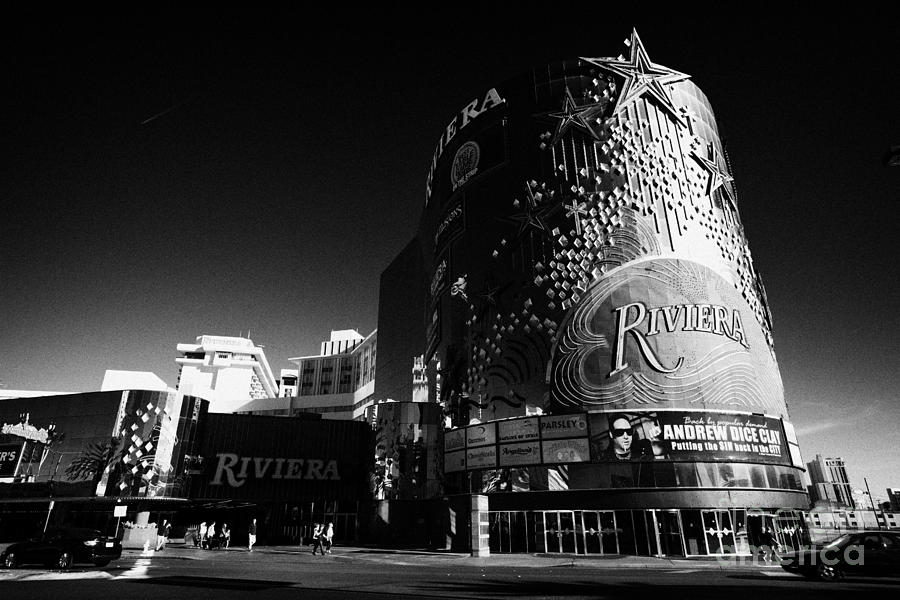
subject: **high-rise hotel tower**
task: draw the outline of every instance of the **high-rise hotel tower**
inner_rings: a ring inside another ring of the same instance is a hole
[[[652,61],[635,31],[622,56],[585,58],[546,65],[480,93],[450,118],[437,143],[426,184],[426,205],[418,235],[430,280],[426,321],[426,360],[434,372],[435,389],[447,417],[444,463],[446,492],[481,496],[493,551],[521,551],[693,555],[747,552],[765,526],[777,528],[783,544],[799,543],[807,500],[801,481],[802,461],[788,414],[773,345],[772,324],[764,288],[753,262],[738,211],[738,197],[710,104],[688,75]]]

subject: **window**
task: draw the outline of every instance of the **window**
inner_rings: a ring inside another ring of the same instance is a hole
[[[758,465],[750,465],[750,483],[751,487],[762,488],[768,487],[767,479],[764,468]]]
[[[694,463],[675,463],[676,473],[677,485],[683,487],[699,487],[699,481]]]

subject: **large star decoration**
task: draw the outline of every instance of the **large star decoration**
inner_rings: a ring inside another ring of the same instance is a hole
[[[718,152],[713,144],[708,144],[707,157],[700,156],[696,151],[691,153],[692,158],[706,171],[708,175],[706,193],[708,196],[712,197],[715,191],[723,187],[727,183],[732,182],[733,178],[721,167]],[[726,193],[728,188],[725,188]]]
[[[636,31],[633,29],[630,40],[630,57],[627,61],[616,58],[588,58],[584,57],[580,59],[625,78],[625,82],[620,92],[613,111],[616,115],[629,104],[647,94],[660,106],[679,122],[684,122],[676,108],[667,87],[674,83],[688,79],[688,75],[651,62]]]
[[[547,226],[544,220],[548,213],[547,209],[539,209],[537,206],[537,200],[533,192],[530,184],[526,183],[527,194],[522,212],[506,217],[501,217],[501,220],[518,225],[517,238],[521,238],[526,231],[531,230],[535,230],[547,232]],[[516,206],[519,204],[517,199]]]
[[[486,278],[484,282],[483,289],[481,293],[477,295],[478,301],[477,320],[483,323],[493,313],[497,314],[506,312],[501,304],[500,297],[513,283],[509,282],[502,286],[496,284],[492,278]]]
[[[595,104],[579,107],[576,103],[570,91],[566,86],[566,92],[561,112],[549,113],[549,117],[553,118],[558,120],[552,143],[556,143],[561,138],[563,134],[573,126],[583,129],[596,139],[598,137],[589,124],[589,120],[592,114],[596,113],[601,108]]]

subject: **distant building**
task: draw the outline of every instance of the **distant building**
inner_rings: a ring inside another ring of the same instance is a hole
[[[900,512],[900,488],[887,488],[886,490],[891,512]]]
[[[277,396],[278,390],[275,379],[261,346],[257,346],[248,338],[202,335],[197,337],[196,344],[178,344],[177,349],[180,355],[175,359],[179,366],[178,392],[210,400],[209,411],[215,413],[229,413],[249,400]]]
[[[291,397],[297,395],[298,387],[298,371],[295,369],[281,369],[280,374],[280,378],[278,382],[278,397]]]
[[[808,471],[811,482],[809,488],[810,500],[813,505],[856,508],[856,503],[853,498],[852,490],[843,459],[839,457],[831,458],[817,454],[815,460],[807,463]]]
[[[332,331],[329,340],[322,342],[320,355],[289,358],[297,366],[297,370],[283,370],[279,395],[255,399],[236,407],[235,412],[257,415],[282,416],[293,416],[299,413],[317,413],[328,419],[363,420],[367,410],[374,402],[375,372],[377,330],[364,337],[354,330]],[[291,396],[284,393],[290,389],[284,381],[289,372],[295,373],[296,378]]]
[[[366,339],[358,331],[351,329],[346,330],[331,330],[330,339],[322,342],[320,356],[331,356],[349,352]]]
[[[436,360],[429,363],[424,361],[426,330],[424,316],[427,311],[426,296],[428,288],[428,281],[423,263],[422,248],[418,240],[414,239],[406,245],[381,274],[379,292],[378,330],[380,335],[378,371],[376,377],[375,396],[383,401],[390,400],[401,402],[434,400],[438,378]]]

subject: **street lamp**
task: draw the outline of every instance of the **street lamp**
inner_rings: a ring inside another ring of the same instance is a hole
[[[878,515],[871,492],[870,493],[868,482],[866,477],[864,477],[864,481],[866,486],[866,492],[869,498],[876,521],[878,525],[879,530],[883,529],[882,528],[881,520],[879,520]],[[884,516],[882,511],[882,517]]]

